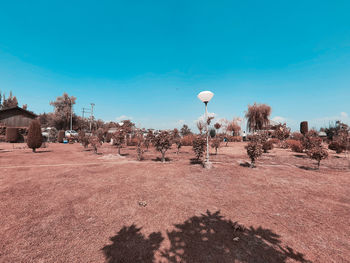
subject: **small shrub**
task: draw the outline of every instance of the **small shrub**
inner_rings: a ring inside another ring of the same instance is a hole
[[[190,135],[183,136],[183,138],[181,140],[182,145],[185,146],[193,146],[194,135],[190,134]]]
[[[216,130],[212,128],[212,129],[209,130],[209,135],[212,139],[213,138],[216,136]]]
[[[290,139],[286,141],[288,145],[288,146],[293,152],[302,153],[304,149],[302,144],[300,140]]]
[[[35,152],[37,148],[40,148],[42,144],[43,140],[41,130],[41,126],[39,121],[37,120],[33,120],[30,124],[28,130],[27,143],[28,147],[32,149],[33,152]]]
[[[270,140],[265,141],[262,145],[262,148],[264,152],[264,153],[268,153],[268,151],[273,149],[273,142]]]
[[[148,132],[145,138],[144,143],[145,146],[147,151],[148,151],[149,145],[153,142],[154,136],[153,132],[152,130],[148,130]]]
[[[96,136],[97,136],[100,142],[104,142],[104,134],[105,134],[103,129],[101,128],[99,128],[96,132]]]
[[[280,140],[276,138],[272,138],[269,140],[272,144],[276,145],[280,144]]]
[[[298,132],[293,132],[290,137],[291,139],[295,140],[302,141],[304,136],[302,133]]]
[[[242,142],[243,140],[242,136],[229,136],[228,139],[229,142]]]
[[[181,146],[182,148],[182,143],[181,138],[177,138],[173,140],[175,141],[174,142],[175,144],[177,149],[176,154],[178,154],[180,150]]]
[[[336,151],[337,154],[339,154],[346,150],[346,147],[340,143],[336,141],[332,141],[328,146],[329,149],[335,151]]]
[[[206,139],[202,136],[197,136],[193,141],[193,145],[192,145],[194,153],[195,153],[196,159],[198,161],[202,158],[205,151],[206,143]]]
[[[65,136],[65,132],[62,130],[61,129],[58,133],[57,141],[60,143],[64,143],[63,142]]]
[[[247,153],[251,161],[251,166],[252,168],[255,167],[255,163],[256,159],[260,157],[262,155],[263,151],[262,144],[257,141],[250,141],[246,147]]]
[[[102,145],[100,139],[99,140],[98,136],[94,135],[92,137],[91,135],[88,139],[88,143],[93,147],[95,155],[96,153],[97,155],[97,152],[98,148]]]
[[[165,154],[167,150],[171,148],[172,142],[172,136],[166,131],[161,131],[154,139],[154,145],[157,151],[161,152],[162,156],[161,160],[163,161],[161,162],[165,162]]]
[[[319,146],[314,146],[316,147],[313,147],[307,151],[307,155],[310,156],[308,157],[317,161],[317,166],[319,170],[321,160],[326,159],[328,157],[328,153],[323,147]]]
[[[19,133],[17,128],[9,127],[7,127],[6,130],[6,141],[9,142],[13,143],[17,142],[19,137]]]
[[[220,138],[216,138],[212,140],[211,147],[215,149],[215,155],[217,155],[217,151],[220,146],[221,142],[221,139]]]

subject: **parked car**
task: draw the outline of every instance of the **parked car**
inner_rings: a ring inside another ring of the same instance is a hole
[[[65,137],[67,138],[74,137],[78,137],[78,133],[76,131],[72,130],[68,130],[66,131],[65,132]]]

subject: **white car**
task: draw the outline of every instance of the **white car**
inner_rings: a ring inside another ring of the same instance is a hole
[[[78,133],[76,131],[72,130],[68,130],[66,131],[65,132],[65,136],[66,138],[73,137],[78,137]]]

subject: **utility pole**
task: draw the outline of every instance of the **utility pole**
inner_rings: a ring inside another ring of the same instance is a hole
[[[89,103],[91,104],[90,119],[90,133],[92,130],[92,122],[94,117],[93,112],[93,107],[96,105],[93,103]]]
[[[82,117],[83,121],[82,125],[84,125],[85,119],[85,113],[89,114],[90,112],[91,111],[87,108],[82,108]],[[84,126],[84,128],[88,128],[86,127]]]

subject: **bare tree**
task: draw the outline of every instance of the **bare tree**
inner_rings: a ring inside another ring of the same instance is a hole
[[[198,120],[196,124],[198,129],[200,133],[201,135],[204,128],[205,124],[200,120]]]

